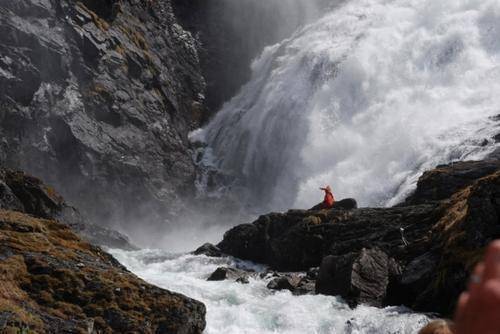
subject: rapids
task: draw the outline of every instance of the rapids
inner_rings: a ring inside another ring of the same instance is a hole
[[[338,298],[319,295],[293,296],[290,292],[272,292],[265,287],[269,279],[251,279],[249,284],[242,284],[228,281],[218,282],[209,282],[205,280],[218,266],[233,266],[250,269],[260,272],[266,270],[263,266],[230,258],[221,259],[183,254],[173,254],[158,250],[145,250],[130,252],[112,249],[111,254],[130,270],[147,281],[161,287],[184,294],[203,302],[207,308],[207,323],[206,334],[270,334],[274,333],[287,334],[341,334],[408,334],[415,333],[429,320],[426,316],[409,312],[406,308],[394,307],[379,309],[362,305],[352,310]]]

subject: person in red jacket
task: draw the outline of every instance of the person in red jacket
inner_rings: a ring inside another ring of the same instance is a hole
[[[322,188],[319,189],[322,190],[326,193],[325,194],[324,199],[322,203],[322,209],[328,209],[332,208],[335,202],[335,199],[330,186],[328,184],[326,187]]]

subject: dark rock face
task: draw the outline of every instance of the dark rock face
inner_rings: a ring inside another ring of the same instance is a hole
[[[416,310],[435,312],[451,315],[459,293],[465,288],[467,277],[489,242],[500,237],[500,167],[497,161],[481,161],[460,163],[440,167],[425,174],[420,181],[416,193],[404,204],[391,208],[364,208],[349,210],[291,210],[286,213],[274,213],[260,217],[255,222],[234,227],[225,234],[223,240],[218,246],[224,253],[248,260],[269,264],[276,269],[286,271],[298,271],[321,265],[316,291],[329,294],[340,294],[353,304],[364,303],[375,305],[406,305]]]
[[[194,39],[177,24],[169,1],[60,0],[3,0],[0,6],[0,142],[0,162],[8,167],[18,168],[40,177],[60,190],[66,199],[77,206],[94,221],[134,223],[140,218],[142,222],[153,212],[169,212],[179,204],[178,196],[192,192],[195,169],[187,139],[188,132],[197,126],[202,116],[204,81],[201,75]]]
[[[340,210],[304,211],[295,210],[284,214],[275,213],[260,217],[255,223],[237,226],[226,233],[222,242],[218,245],[223,252],[241,258],[269,264],[280,270],[306,270],[311,267],[319,266],[323,257],[327,255],[341,255],[367,248],[379,247],[388,254],[401,258],[425,248],[425,244],[419,239],[429,231],[435,221],[440,207],[436,204],[427,204],[402,208],[366,208],[349,211]],[[412,245],[405,249],[400,232],[401,227],[405,227],[405,237]]]
[[[458,162],[450,165],[440,166],[430,171],[425,172],[419,180],[416,191],[406,199],[405,204],[421,204],[426,202],[443,200],[448,198],[458,191],[472,184],[475,180],[488,175],[500,169],[500,160],[488,160],[477,162]]]
[[[0,210],[0,279],[2,287],[0,291],[0,319],[6,319],[2,324],[2,329],[7,333],[25,332],[27,328],[36,333],[174,333],[191,334],[202,333],[205,326],[205,306],[201,303],[181,295],[150,285],[129,272],[110,255],[98,248],[80,240],[67,226],[52,220],[39,219],[29,215],[12,211]]]
[[[383,252],[376,249],[363,249],[358,253],[352,253],[339,256],[328,256],[323,259],[320,268],[319,276],[316,282],[316,292],[322,294],[342,296],[351,306],[355,306],[360,303],[368,304],[374,306],[382,306],[386,296],[387,287],[389,283],[390,269],[390,258]]]
[[[281,276],[272,280],[268,283],[267,288],[273,290],[285,290],[294,291],[297,287],[301,279],[297,277]]]
[[[114,248],[131,249],[135,249],[127,237],[115,231],[92,224],[85,220],[76,209],[66,204],[63,198],[52,188],[46,185],[40,180],[34,177],[19,171],[4,170],[0,168],[0,209],[16,211],[26,213],[39,218],[52,219],[57,220],[69,226],[78,234],[94,244]]]

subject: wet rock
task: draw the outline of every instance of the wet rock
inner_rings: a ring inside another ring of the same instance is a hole
[[[312,280],[316,280],[318,278],[319,272],[320,267],[313,267],[308,270],[306,274],[307,278],[311,279]]]
[[[382,306],[384,300],[387,292],[387,287],[389,283],[389,257],[383,252],[377,249],[364,249],[359,253],[352,253],[340,256],[328,256],[323,259],[318,278],[316,282],[316,292],[321,294],[342,296],[351,306],[355,306],[361,303],[376,306]]]
[[[218,247],[214,245],[209,243],[205,243],[205,244],[201,246],[192,253],[195,255],[205,255],[209,257],[221,257],[224,255]]]
[[[281,291],[282,290],[287,290],[291,292],[295,295],[300,295],[311,294],[315,293],[315,284],[314,280],[310,279],[301,273],[276,273],[274,278],[267,284],[267,288],[271,290]]]
[[[45,333],[85,333],[89,332],[116,333],[136,332],[141,333],[201,333],[205,327],[205,308],[203,304],[184,296],[150,285],[129,272],[112,257],[101,249],[83,241],[71,231],[69,227],[53,220],[41,219],[19,212],[0,210],[0,255],[0,275],[2,290],[0,294],[0,323],[3,329],[10,328],[29,328],[32,332]]]
[[[352,210],[357,208],[357,202],[356,200],[352,198],[347,198],[349,199],[345,199],[335,202],[333,208],[333,209]]]
[[[285,290],[294,291],[297,287],[300,281],[300,278],[295,276],[289,277],[291,276],[281,276],[276,278],[275,278],[268,283],[267,288],[273,290]]]
[[[218,267],[207,279],[207,281],[215,281],[232,280],[236,281],[240,283],[248,283],[249,273],[245,271],[238,269],[226,267]]]
[[[426,202],[443,200],[449,198],[455,193],[470,185],[476,180],[500,170],[500,160],[487,160],[483,161],[459,162],[448,165],[442,165],[430,171],[425,172],[420,178],[418,182],[416,191],[405,200],[405,205],[426,203]]]
[[[387,302],[391,304],[402,304],[411,305],[416,300],[422,296],[422,294],[426,289],[430,280],[432,280],[439,262],[439,256],[431,252],[427,252],[408,263],[402,272],[396,273],[400,275],[399,281],[391,283],[394,285],[389,290],[389,294],[387,297]]]
[[[311,212],[302,215],[272,214],[262,216],[252,224],[246,224],[234,227],[225,234],[223,240],[218,246],[224,253],[247,260],[268,264],[281,271],[300,271],[319,266],[323,257],[330,255],[341,255],[351,252],[359,251],[364,248],[378,247],[398,260],[419,252],[426,247],[426,241],[422,238],[439,218],[439,204],[426,204],[406,207],[384,208],[364,208],[347,211],[341,210],[330,210],[317,212],[322,220],[321,224],[314,225],[303,221]],[[405,227],[405,238],[411,245],[406,247],[400,232],[400,227]]]
[[[300,295],[315,294],[315,284],[316,284],[315,280],[313,280],[306,278],[302,278],[297,286],[292,292],[295,295]]]

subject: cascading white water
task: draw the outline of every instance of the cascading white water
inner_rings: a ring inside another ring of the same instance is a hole
[[[206,334],[271,334],[275,333],[286,334],[370,334],[414,334],[429,321],[425,315],[412,313],[402,307],[390,307],[383,309],[365,306],[360,306],[353,310],[336,297],[316,295],[294,296],[289,292],[272,292],[265,287],[269,279],[250,279],[249,285],[229,281],[209,282],[205,279],[219,266],[235,266],[251,268],[259,272],[264,267],[228,258],[210,258],[203,256],[169,254],[163,251],[145,250],[134,252],[115,250],[111,253],[130,270],[146,280],[158,286],[181,293],[203,302],[207,308],[207,323]]]
[[[402,200],[413,188],[419,175],[425,170],[438,164],[458,160],[481,158],[492,152],[496,144],[491,138],[498,130],[489,117],[500,113],[500,2],[493,0],[350,0],[281,43],[267,48],[252,65],[253,77],[237,96],[227,103],[206,128],[193,134],[193,140],[205,140],[219,168],[238,177],[248,196],[247,200],[257,204],[263,210],[310,206],[319,200],[318,185],[332,184],[337,197],[355,197],[361,205],[390,205]]]

